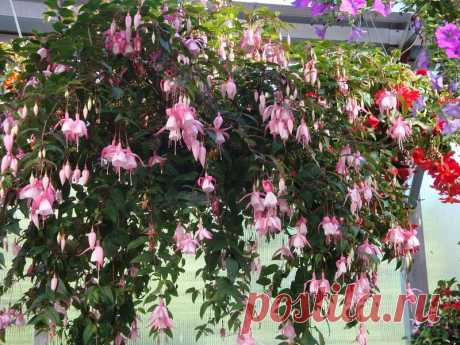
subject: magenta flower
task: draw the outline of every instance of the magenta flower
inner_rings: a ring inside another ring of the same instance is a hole
[[[221,86],[221,93],[223,97],[226,97],[230,99],[231,100],[233,100],[237,92],[236,84],[235,83],[231,77],[229,77],[227,81],[223,82]]]
[[[372,10],[378,13],[383,16],[387,16],[392,13],[392,6],[394,1],[392,0],[387,1],[385,2],[381,0],[375,0],[373,5]]]
[[[452,23],[447,23],[437,28],[435,34],[438,46],[445,49],[453,48],[457,47],[460,43],[460,28],[456,25]]]
[[[324,14],[332,8],[333,7],[329,4],[315,0],[312,0],[311,3],[311,15],[314,17],[320,16]]]
[[[208,175],[205,171],[205,175],[204,176],[199,178],[197,181],[198,186],[202,189],[204,193],[208,194],[214,192],[215,188],[215,183],[216,181],[214,177],[210,175]]]
[[[340,228],[340,224],[337,218],[334,215],[333,217],[325,216],[320,224],[320,226],[322,226],[324,233],[326,237],[326,242],[328,243],[332,240],[330,239],[336,240],[340,238],[341,238],[342,234]]]
[[[339,10],[352,16],[356,16],[360,10],[366,6],[366,0],[342,0]]]

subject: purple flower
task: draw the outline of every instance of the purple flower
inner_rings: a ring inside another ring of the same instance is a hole
[[[421,18],[419,16],[415,16],[412,20],[412,24],[415,31],[419,31],[421,30],[423,26],[423,22]]]
[[[310,5],[310,4],[312,0],[296,0],[290,4],[297,8],[304,8]]]
[[[460,59],[460,40],[455,47],[451,48],[447,48],[445,52],[446,52],[448,58],[459,59]]]
[[[456,132],[460,127],[460,119],[456,119],[452,120],[446,119],[443,125],[442,132],[442,134],[452,134]]]
[[[422,69],[427,69],[429,65],[429,57],[428,53],[426,49],[422,49],[419,54],[416,61],[416,67],[419,69],[424,68]]]
[[[445,49],[453,49],[457,48],[460,44],[460,28],[454,24],[450,23],[446,23],[446,24],[437,28],[435,34],[438,46]]]
[[[443,76],[441,75],[436,74],[432,72],[430,72],[430,77],[433,89],[437,91],[439,91],[444,87],[443,80]]]
[[[351,33],[348,39],[349,44],[350,43],[358,41],[367,31],[364,30],[358,27],[353,26],[351,30]]]
[[[392,0],[385,3],[381,0],[375,0],[373,5],[372,10],[382,15],[383,16],[387,16],[392,13],[392,8],[393,2]]]
[[[448,104],[442,108],[443,113],[447,116],[449,116],[455,118],[460,119],[460,104],[456,103],[450,103]]]
[[[416,115],[418,111],[422,111],[425,107],[426,106],[425,102],[425,98],[421,95],[420,95],[413,104],[412,107],[412,112],[413,116],[417,116]]]
[[[348,14],[354,16],[356,16],[361,9],[366,6],[366,0],[342,0],[340,7],[340,11]]]
[[[314,0],[312,0],[311,3],[311,15],[314,17],[323,15],[326,12],[331,9],[331,6],[328,4]]]
[[[320,38],[324,40],[326,35],[327,27],[327,26],[322,25],[320,26],[315,26],[314,29],[315,34]]]
[[[458,88],[458,82],[456,81],[452,81],[449,86],[449,91],[453,94],[457,92]]]

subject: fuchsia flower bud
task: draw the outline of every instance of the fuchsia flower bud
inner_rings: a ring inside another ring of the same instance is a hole
[[[58,279],[56,275],[57,274],[54,274],[52,280],[51,278],[50,286],[51,290],[55,291],[57,289],[58,283]]]
[[[90,173],[88,169],[86,163],[84,167],[84,168],[81,174],[81,177],[79,183],[84,186],[86,185],[89,179],[90,175]]]
[[[137,30],[138,28],[142,23],[142,19],[141,14],[139,9],[134,17],[134,29]]]
[[[100,245],[100,243],[101,242],[97,241],[93,251],[91,255],[90,261],[95,263],[96,265],[98,270],[103,267],[104,261],[104,254],[103,249]]]
[[[231,77],[229,77],[227,81],[223,82],[221,86],[221,93],[223,97],[227,97],[231,100],[233,100],[237,92],[237,90],[236,85]]]
[[[293,325],[291,321],[289,320],[287,320],[283,327],[281,329],[281,335],[285,337],[287,339],[288,343],[293,343],[296,337],[296,333]]]
[[[304,148],[310,143],[311,139],[309,130],[303,117],[299,126],[296,133],[296,138],[297,142],[301,144]]]

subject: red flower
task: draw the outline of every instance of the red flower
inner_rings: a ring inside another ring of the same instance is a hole
[[[373,129],[377,128],[380,122],[378,118],[371,114],[368,118],[366,122],[366,124],[370,127],[375,128]]]
[[[397,85],[394,89],[394,90],[398,96],[399,101],[403,100],[407,108],[411,108],[414,101],[415,101],[419,98],[420,94],[418,90],[411,88],[401,84],[402,85]]]
[[[427,76],[428,74],[428,70],[423,68],[421,68],[416,71],[416,75]]]
[[[316,98],[317,96],[317,94],[313,91],[312,91],[305,93],[306,98],[307,97],[311,97]]]

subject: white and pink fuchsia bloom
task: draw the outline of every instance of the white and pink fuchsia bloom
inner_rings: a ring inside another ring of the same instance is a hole
[[[171,330],[174,326],[173,322],[169,315],[165,302],[163,298],[161,298],[159,304],[155,307],[150,316],[149,321],[150,327],[154,330],[162,332],[166,330]]]

